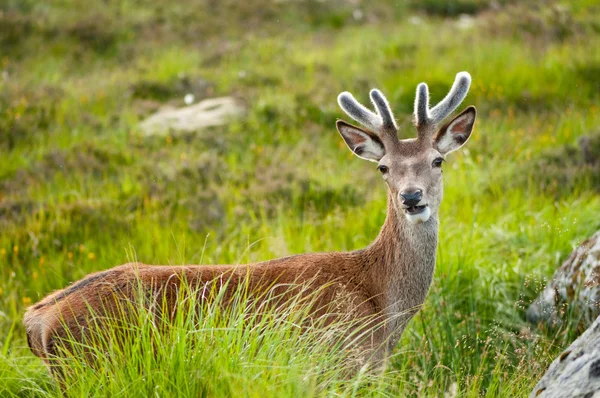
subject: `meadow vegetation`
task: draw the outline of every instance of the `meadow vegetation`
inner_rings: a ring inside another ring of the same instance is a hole
[[[411,125],[415,85],[428,82],[433,103],[442,99],[458,71],[469,70],[474,81],[465,103],[479,108],[475,132],[465,149],[447,159],[435,283],[421,312],[411,321],[385,372],[347,374],[348,354],[337,349],[337,342],[316,331],[305,338],[294,325],[302,310],[248,321],[253,308],[241,305],[227,314],[177,320],[170,333],[157,335],[143,316],[131,325],[140,342],[119,352],[97,353],[103,372],[94,371],[72,356],[64,364],[73,374],[67,396],[491,396],[526,396],[555,356],[581,332],[575,313],[555,328],[526,324],[524,310],[571,249],[600,228],[600,183],[598,175],[600,100],[600,1],[575,1],[348,1],[198,0],[176,3],[165,1],[4,0],[0,5],[0,331],[0,396],[60,397],[61,393],[40,360],[29,352],[21,320],[25,307],[91,272],[135,260],[151,264],[184,264],[245,263],[305,252],[353,250],[370,244],[385,219],[386,189],[374,165],[351,156],[335,129],[335,119],[344,117],[335,100],[338,92],[349,90],[365,104],[369,88],[379,87],[389,98],[406,138],[416,134]],[[144,136],[138,123],[163,105],[183,106],[188,92],[198,99],[231,94],[247,103],[247,116],[229,125],[195,133]]]

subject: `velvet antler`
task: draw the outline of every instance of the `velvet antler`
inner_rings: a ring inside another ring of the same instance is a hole
[[[435,126],[453,112],[460,104],[467,95],[471,82],[471,78],[468,72],[459,72],[456,76],[454,83],[447,96],[434,107],[429,110],[429,97],[427,83],[420,83],[417,87],[414,112],[419,138],[423,139],[435,133]]]

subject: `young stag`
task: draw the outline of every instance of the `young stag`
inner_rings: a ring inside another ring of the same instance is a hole
[[[341,93],[338,98],[339,105],[352,118],[364,126],[359,128],[338,119],[337,129],[352,152],[361,158],[375,162],[388,188],[387,218],[376,240],[365,249],[348,252],[303,254],[249,265],[175,266],[152,266],[139,263],[131,263],[89,275],[65,289],[53,293],[28,309],[24,317],[30,349],[48,364],[58,354],[57,343],[67,335],[72,339],[84,339],[91,321],[103,315],[119,316],[119,300],[134,301],[136,289],[142,289],[151,296],[163,296],[162,306],[172,310],[177,307],[178,288],[184,279],[191,286],[201,287],[216,280],[228,280],[221,288],[234,291],[243,281],[260,301],[267,289],[277,290],[280,295],[292,294],[291,285],[305,283],[307,289],[318,293],[319,305],[314,307],[313,317],[321,316],[334,306],[340,313],[339,297],[350,299],[342,308],[359,322],[367,317],[377,321],[360,327],[368,329],[369,336],[360,343],[376,360],[381,359],[396,345],[406,325],[423,303],[430,287],[435,266],[438,231],[438,212],[442,196],[442,164],[446,155],[464,145],[471,135],[477,112],[472,105],[439,129],[438,124],[455,110],[467,94],[470,84],[469,73],[460,72],[449,93],[438,105],[430,109],[427,84],[421,83],[417,88],[414,112],[417,138],[399,140],[397,126],[387,101],[381,92],[375,89],[369,93],[377,113],[372,112],[357,102],[349,92]]]

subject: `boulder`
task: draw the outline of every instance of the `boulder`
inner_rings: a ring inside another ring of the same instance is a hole
[[[527,310],[527,319],[533,323],[545,322],[550,323],[560,323],[564,313],[575,311],[580,316],[585,328],[600,314],[600,231],[599,231],[575,249],[556,272],[549,283]]]
[[[565,398],[569,397],[594,398],[600,397],[600,316],[595,321],[578,339],[559,355],[550,366],[547,371],[530,394],[530,398]]]
[[[145,135],[166,135],[171,133],[184,132],[192,132],[201,130],[210,127],[223,125],[229,122],[233,119],[238,118],[245,113],[245,108],[241,102],[231,97],[221,97],[203,100],[197,104],[180,108],[163,108],[140,123],[140,128]]]

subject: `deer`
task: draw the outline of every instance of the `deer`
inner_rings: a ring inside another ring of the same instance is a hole
[[[58,350],[60,341],[68,335],[75,339],[83,339],[92,312],[119,314],[114,296],[132,298],[135,283],[154,294],[163,292],[167,308],[177,307],[177,294],[164,294],[175,290],[183,277],[191,286],[201,286],[211,281],[225,278],[229,282],[218,287],[232,291],[242,283],[247,283],[251,292],[261,298],[260,292],[266,289],[276,289],[285,296],[293,284],[307,282],[307,289],[319,292],[319,306],[315,306],[314,317],[330,310],[342,291],[349,300],[344,310],[358,320],[368,317],[377,321],[363,324],[370,332],[368,339],[360,342],[376,361],[384,360],[396,346],[406,326],[425,302],[434,275],[439,224],[439,209],[443,194],[442,166],[448,154],[462,147],[470,138],[476,118],[476,109],[471,105],[440,128],[441,123],[458,107],[468,93],[472,77],[466,72],[459,72],[448,94],[435,106],[430,109],[428,86],[424,83],[418,84],[414,106],[414,122],[417,138],[398,139],[399,130],[389,104],[382,92],[376,89],[370,90],[370,98],[375,108],[375,113],[362,105],[348,91],[338,95],[338,105],[361,127],[337,119],[336,129],[353,154],[362,159],[377,163],[377,168],[387,187],[387,215],[378,235],[367,248],[346,252],[308,253],[244,265],[150,265],[134,262],[91,274],[61,290],[55,291],[27,309],[23,319],[30,349],[48,365],[62,352]]]

